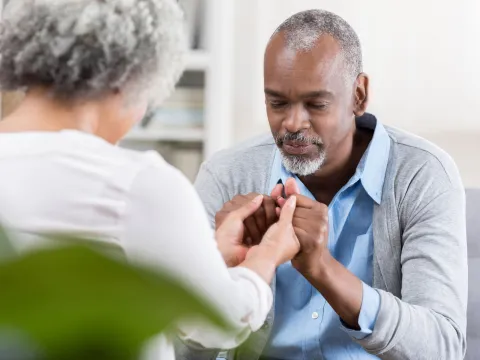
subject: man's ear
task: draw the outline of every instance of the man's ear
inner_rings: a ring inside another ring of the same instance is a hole
[[[369,97],[369,77],[364,73],[360,73],[355,82],[353,111],[356,117],[362,116],[366,111],[368,105]]]

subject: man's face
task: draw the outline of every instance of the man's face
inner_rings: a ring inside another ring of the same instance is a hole
[[[298,175],[306,176],[314,173],[335,153],[335,149],[348,137],[354,126],[353,116],[354,84],[348,85],[344,75],[344,65],[339,46],[331,36],[321,36],[312,49],[305,51],[296,51],[286,47],[283,35],[279,33],[271,41],[265,53],[264,75],[265,97],[268,118],[272,133],[283,156],[283,163],[288,170]]]

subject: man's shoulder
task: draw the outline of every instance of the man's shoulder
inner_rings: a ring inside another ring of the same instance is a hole
[[[205,185],[211,186],[213,180],[217,187],[221,190],[224,201],[231,199],[234,195],[255,192],[264,193],[270,176],[276,145],[271,135],[263,135],[249,140],[229,149],[218,152],[210,159],[204,163],[200,171],[195,184],[198,192],[201,194],[205,193]],[[211,191],[210,187],[207,192]]]
[[[420,171],[429,176],[435,177],[439,180],[443,180],[453,186],[461,186],[461,182],[458,170],[454,161],[450,155],[442,149],[433,143],[421,137],[396,128],[386,126],[386,129],[392,141],[392,144],[395,148],[395,155],[397,174],[407,172],[411,176],[420,172]]]
[[[271,134],[264,134],[245,141],[231,148],[217,152],[210,159],[206,161],[205,165],[210,171],[221,172],[227,169],[231,171],[243,171],[243,169],[252,167],[265,169],[270,164],[275,147],[275,143]]]

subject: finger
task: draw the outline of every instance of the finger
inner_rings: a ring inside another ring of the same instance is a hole
[[[296,227],[294,224],[293,228],[301,247],[301,252],[305,252],[312,248],[312,244],[308,241],[309,237],[309,233],[301,227]]]
[[[218,230],[218,229],[226,219],[228,215],[224,210],[220,210],[222,211],[217,212],[215,216],[215,229]]]
[[[277,199],[277,204],[281,209],[284,206],[287,200],[285,198],[281,197]]]
[[[300,190],[298,185],[294,178],[288,178],[285,185],[285,193],[287,197],[291,197],[289,196],[294,195],[300,194]]]
[[[266,230],[277,221],[278,217],[275,210],[276,206],[276,203],[273,197],[265,197],[263,204],[264,212],[265,210],[266,226]]]
[[[254,193],[250,193],[243,195],[242,194],[242,198],[249,200],[253,200],[260,195],[262,194],[256,193],[252,192]]]
[[[318,209],[314,209],[301,207],[298,205],[299,201],[297,197],[297,204],[296,209],[294,215],[294,219],[303,219],[307,220],[313,218],[317,223],[320,222],[328,222],[328,209],[324,210],[320,208]]]
[[[246,227],[244,223],[244,229],[243,242],[247,245],[252,243],[251,235],[250,234],[247,227]]]
[[[322,206],[328,209],[326,206],[306,196],[302,195],[296,195],[297,199],[297,200],[296,204],[297,208],[302,208],[311,209],[318,208]]]
[[[248,201],[243,205],[237,209],[231,212],[230,211],[229,217],[235,219],[241,220],[242,222],[247,218],[253,214],[259,209],[263,201],[263,195],[257,195],[253,200],[249,201]]]
[[[280,207],[276,207],[275,210],[277,217],[280,217],[281,212],[281,208]]]
[[[265,198],[263,204],[252,216],[257,224],[257,227],[262,235],[267,229],[266,219],[265,204]]]
[[[282,196],[283,186],[283,184],[277,184],[272,191],[270,196],[274,199],[276,199]]]
[[[280,218],[280,223],[291,223],[292,221],[296,206],[296,196],[291,196],[286,202],[281,211]]]
[[[258,228],[255,219],[252,217],[248,217],[248,218],[244,220],[244,224],[248,231],[252,240],[252,244],[254,245],[259,244],[261,240],[263,235]]]
[[[309,238],[316,237],[323,239],[328,238],[328,223],[318,224],[312,224],[312,222],[308,220],[293,218],[292,224],[295,229],[301,229]]]

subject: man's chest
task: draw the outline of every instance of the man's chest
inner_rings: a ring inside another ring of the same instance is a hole
[[[358,347],[341,328],[340,320],[338,316],[322,295],[288,262],[277,268],[275,294],[275,318],[269,343],[266,348],[265,355],[274,358],[303,358],[334,359],[340,356],[353,356],[363,352]],[[373,233],[372,229],[373,209],[373,201],[367,196],[363,195],[362,191],[348,193],[347,196],[337,196],[329,207],[329,249],[336,259],[368,285],[373,283]]]

